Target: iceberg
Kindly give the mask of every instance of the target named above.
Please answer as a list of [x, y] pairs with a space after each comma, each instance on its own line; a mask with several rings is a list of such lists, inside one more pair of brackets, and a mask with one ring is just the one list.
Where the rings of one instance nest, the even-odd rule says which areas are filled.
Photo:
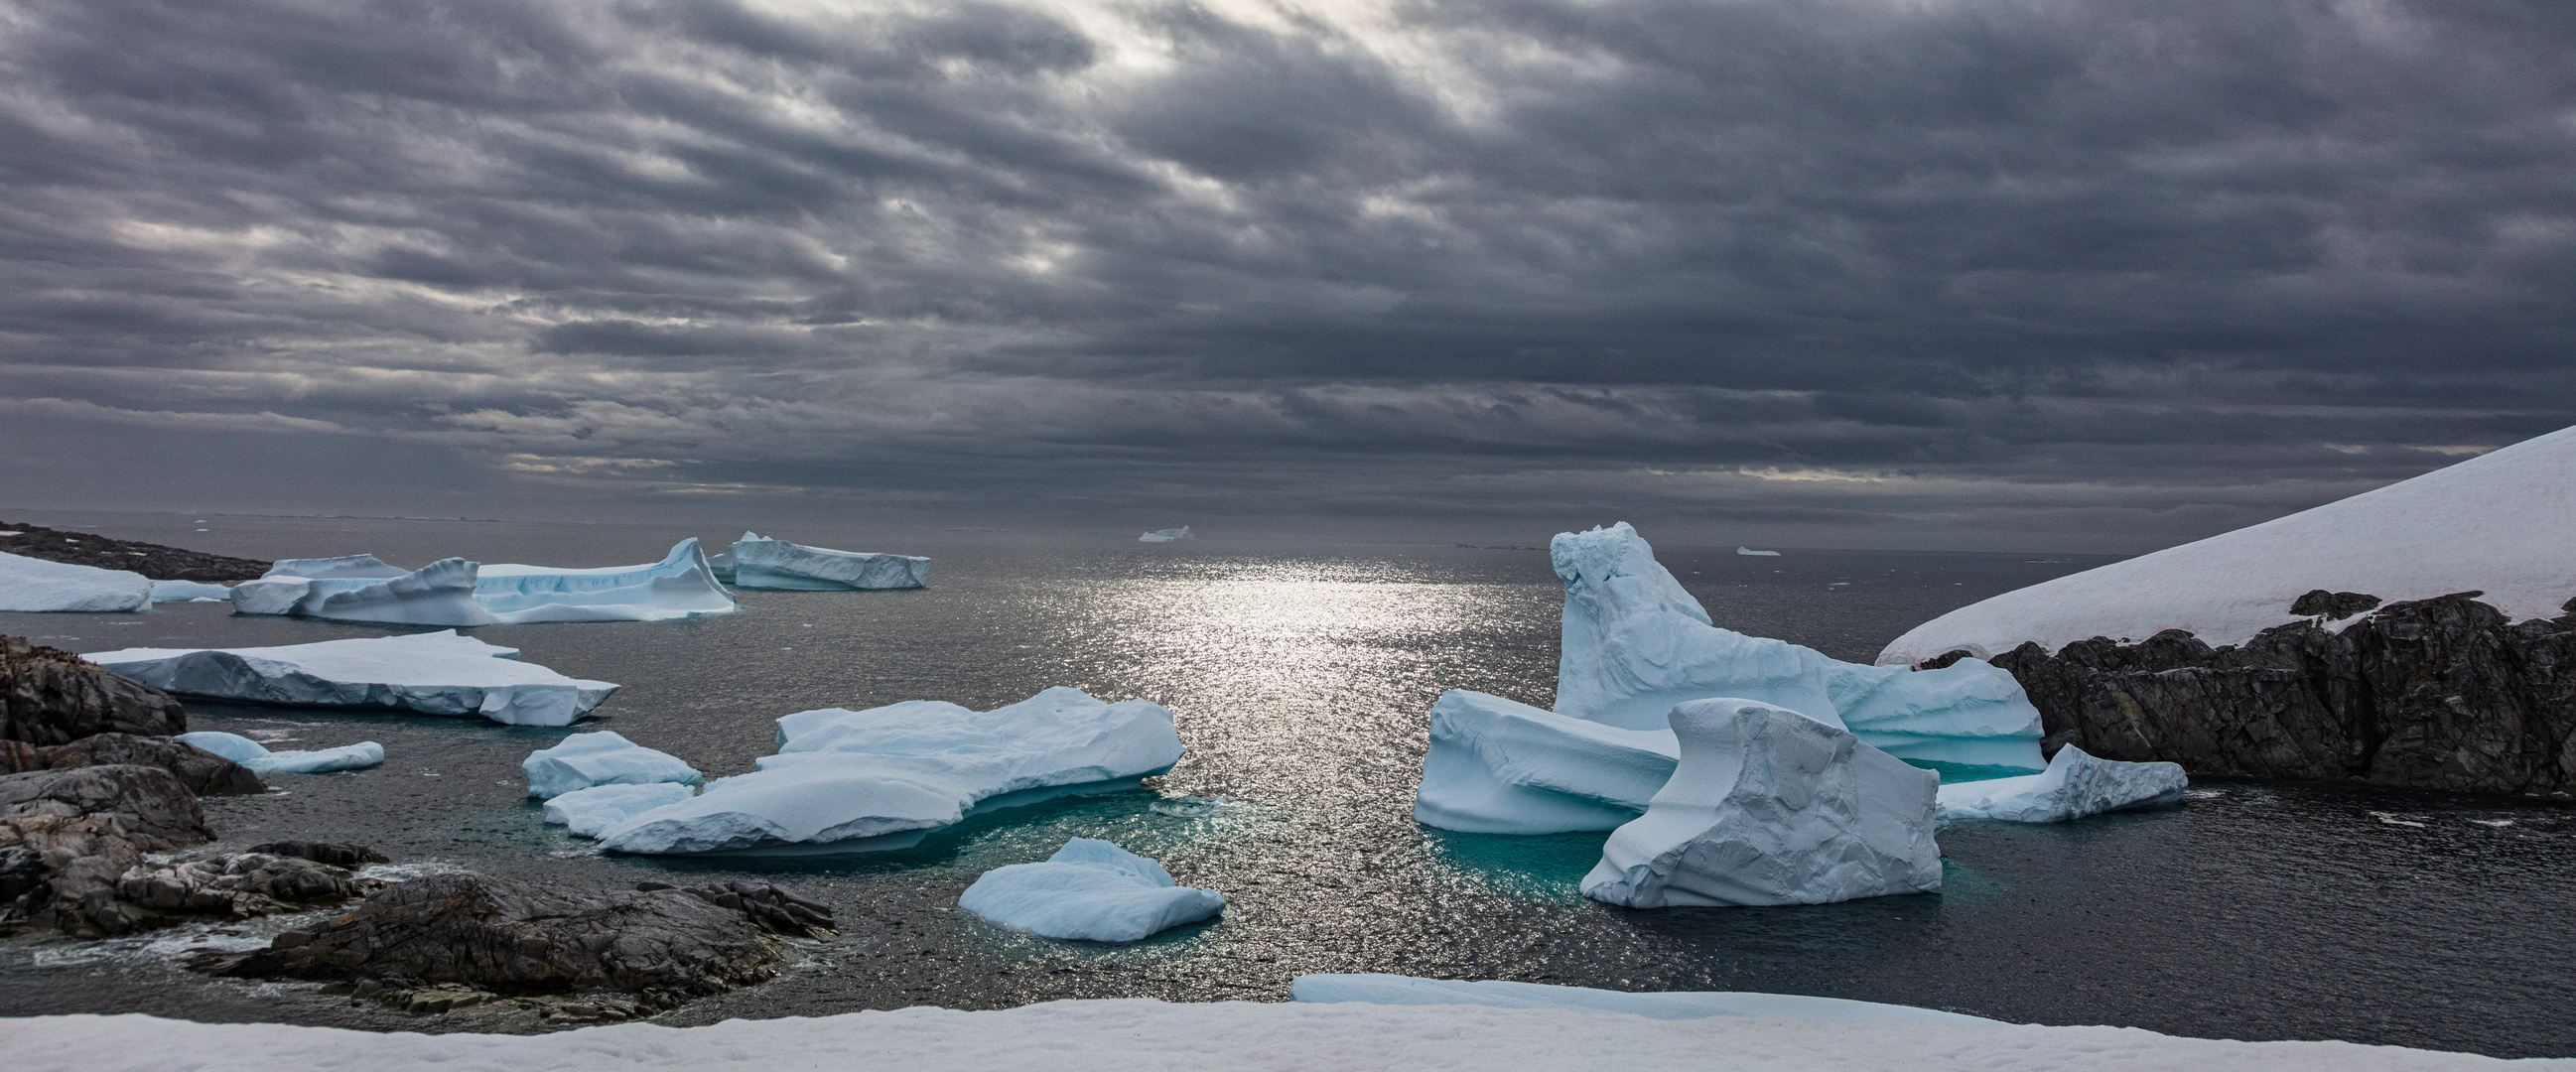
[[714, 780], [692, 799], [637, 814], [601, 833], [603, 848], [633, 854], [679, 854], [739, 850], [770, 852], [859, 852], [909, 847], [930, 831], [959, 822], [972, 811], [1028, 803], [1056, 796], [1132, 788], [1138, 779], [1168, 770], [1184, 753], [1170, 711], [1145, 700], [1106, 703], [1073, 688], [1057, 687], [986, 713], [939, 701], [911, 701], [859, 711], [833, 708], [801, 712], [777, 719], [779, 752], [759, 760], [755, 772]]
[[703, 780], [703, 775], [683, 761], [660, 751], [637, 746], [613, 731], [570, 735], [553, 747], [533, 752], [521, 765], [530, 796], [547, 800], [594, 786], [666, 783], [692, 787]]
[[1628, 730], [1570, 717], [1482, 693], [1450, 689], [1431, 708], [1429, 748], [1413, 814], [1419, 823], [1444, 829], [1476, 833], [1534, 834], [1613, 829], [1637, 817], [1670, 778], [1680, 753], [1673, 732]]
[[1722, 991], [1639, 993], [1508, 981], [1451, 981], [1387, 974], [1312, 974], [1295, 977], [1291, 989], [1291, 1001], [1303, 1003], [1365, 1003], [1381, 1005], [1456, 1005], [1519, 1009], [1546, 1009], [1634, 1015], [1657, 1020], [1688, 1020], [1719, 1016], [1778, 1018], [1818, 1021], [1922, 1022], [1975, 1026], [2007, 1026], [2001, 1021], [1917, 1007], [1812, 996]]
[[43, 612], [124, 612], [146, 609], [151, 600], [153, 582], [138, 573], [57, 562], [0, 552], [0, 611]]
[[385, 753], [381, 745], [372, 741], [322, 750], [274, 752], [247, 737], [216, 731], [196, 731], [177, 735], [174, 739], [227, 759], [258, 773], [316, 774], [373, 767], [382, 763]]
[[1937, 790], [1936, 813], [1941, 820], [1984, 819], [2031, 823], [2060, 822], [2117, 810], [2178, 802], [2188, 786], [2188, 777], [2180, 765], [2168, 762], [2137, 763], [2102, 760], [2068, 744], [2038, 774], [1944, 785]]
[[1769, 550], [1756, 550], [1740, 545], [1735, 552], [1738, 556], [1767, 557], [1779, 557], [1782, 552]]
[[1666, 713], [1677, 703], [1720, 696], [1758, 700], [1799, 712], [1833, 727], [1843, 726], [1826, 687], [1830, 660], [1818, 652], [1779, 640], [1753, 637], [1713, 626], [1707, 612], [1654, 557], [1652, 548], [1624, 521], [1609, 528], [1556, 535], [1551, 543], [1551, 559], [1565, 589], [1561, 656], [1555, 710], [1561, 714], [1629, 729], [1662, 730]]
[[518, 651], [445, 631], [261, 648], [217, 649], [126, 649], [83, 655], [87, 659], [121, 675], [168, 692], [260, 703], [319, 706], [400, 708], [435, 715], [475, 715], [514, 725], [563, 726], [588, 713], [619, 687], [612, 683], [567, 677], [544, 667], [518, 661]]
[[1164, 930], [1217, 916], [1225, 906], [1224, 896], [1212, 890], [1180, 886], [1157, 861], [1142, 858], [1102, 839], [1073, 838], [1045, 862], [1009, 865], [983, 873], [960, 897], [957, 906], [993, 923], [1050, 938], [1116, 942], [1137, 941]]
[[1937, 776], [1864, 744], [1851, 732], [1771, 704], [1734, 697], [1680, 703], [1669, 715], [1681, 752], [1676, 771], [1642, 816], [1615, 830], [1605, 844], [1602, 859], [1581, 882], [1587, 897], [1635, 908], [1816, 903], [1937, 890], [1942, 880], [1939, 850], [1933, 836]]
[[225, 585], [183, 580], [156, 580], [151, 582], [150, 602], [154, 603], [175, 602], [229, 602], [232, 597], [232, 590]]
[[[694, 537], [680, 541], [660, 563], [596, 568], [568, 568], [484, 563], [450, 557], [406, 573], [369, 555], [281, 560], [268, 574], [233, 589], [236, 613], [290, 615], [370, 623], [451, 626], [587, 621], [660, 621], [732, 612], [736, 605], [712, 572]], [[313, 577], [290, 568], [325, 574]]]
[[1828, 668], [1828, 694], [1846, 726], [1866, 743], [1899, 758], [1928, 764], [2037, 770], [2044, 766], [2039, 743], [2044, 734], [2041, 715], [2012, 674], [1978, 659], [1963, 659], [1947, 667], [1914, 672], [1903, 666], [1869, 666], [1833, 660]]
[[1147, 532], [1140, 536], [1140, 542], [1166, 542], [1195, 539], [1189, 526], [1182, 526], [1177, 528], [1172, 528]]
[[2292, 608], [2310, 590], [2363, 593], [2394, 603], [2477, 589], [2512, 621], [2553, 618], [2576, 592], [2567, 535], [2576, 525], [2576, 427], [2527, 440], [2411, 479], [2291, 515], [2006, 593], [1940, 616], [1900, 636], [1876, 657], [1881, 664], [1918, 664], [1957, 649], [1988, 658], [2034, 641], [2051, 652], [2092, 636], [2144, 640], [2168, 629], [2183, 629], [2214, 648], [2240, 644], [2266, 629], [2304, 617]]
[[884, 553], [854, 552], [817, 548], [745, 532], [722, 557], [731, 576], [725, 578], [740, 587], [757, 589], [823, 591], [904, 589], [926, 587], [930, 558]]
[[565, 793], [547, 800], [543, 807], [544, 823], [567, 826], [574, 835], [595, 838], [606, 829], [636, 814], [685, 800], [695, 794], [694, 786], [672, 782], [655, 782], [640, 784], [602, 784]]

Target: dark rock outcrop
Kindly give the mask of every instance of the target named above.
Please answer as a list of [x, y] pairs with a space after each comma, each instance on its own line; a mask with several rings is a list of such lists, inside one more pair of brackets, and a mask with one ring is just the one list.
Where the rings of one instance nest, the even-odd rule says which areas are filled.
[[214, 839], [197, 800], [172, 773], [157, 767], [107, 764], [0, 776], [0, 817], [35, 817], [78, 818], [114, 814], [126, 835], [145, 851], [166, 851], [201, 844]]
[[85, 532], [61, 531], [39, 526], [0, 522], [0, 531], [15, 534], [0, 537], [0, 552], [53, 561], [136, 572], [153, 579], [198, 581], [212, 583], [254, 579], [263, 575], [271, 564], [262, 561], [217, 555], [138, 541], [120, 540]]
[[710, 903], [744, 913], [764, 929], [784, 936], [819, 939], [829, 936], [835, 929], [831, 910], [821, 903], [798, 897], [772, 884], [735, 881], [719, 886], [697, 887], [676, 887], [669, 884], [649, 881], [636, 884], [638, 892], [677, 889]]
[[30, 815], [0, 817], [0, 932], [30, 923], [82, 936], [125, 933], [144, 924], [143, 913], [116, 899], [116, 883], [127, 871], [145, 862], [142, 847], [125, 831], [117, 815], [90, 816]]
[[0, 738], [40, 746], [60, 745], [105, 732], [164, 737], [186, 731], [185, 714], [178, 701], [163, 692], [124, 678], [68, 652], [31, 644], [23, 638], [0, 636]]
[[343, 868], [355, 869], [370, 863], [389, 863], [389, 857], [367, 847], [354, 844], [300, 841], [279, 841], [255, 845], [246, 851], [298, 858]]
[[400, 981], [415, 995], [423, 988], [515, 995], [607, 990], [636, 995], [647, 1010], [769, 979], [789, 963], [783, 944], [753, 915], [679, 888], [592, 894], [474, 874], [447, 874], [405, 882], [374, 893], [352, 914], [311, 931], [283, 934], [267, 949], [236, 958], [211, 958], [200, 967], [242, 977]]
[[2307, 616], [2317, 616], [2338, 620], [2375, 609], [2383, 602], [2378, 596], [2348, 592], [2333, 592], [2316, 588], [2293, 602], [2290, 613]]
[[61, 745], [40, 747], [12, 741], [0, 741], [0, 775], [104, 765], [132, 765], [158, 767], [176, 776], [184, 786], [197, 795], [257, 794], [267, 790], [255, 772], [230, 760], [171, 738], [138, 736], [121, 733], [102, 733]]
[[170, 915], [246, 918], [292, 910], [294, 906], [350, 900], [382, 887], [383, 883], [357, 878], [350, 870], [296, 857], [250, 852], [182, 863], [131, 867], [119, 877], [114, 891], [118, 900], [147, 912]]
[[[2130, 645], [2099, 637], [2068, 645], [2053, 656], [2034, 642], [1989, 660], [2013, 674], [2042, 714], [2048, 753], [2070, 742], [2106, 760], [2177, 762], [2195, 774], [2235, 774], [2300, 779], [2362, 779], [2387, 784], [2471, 792], [2540, 793], [2576, 791], [2576, 599], [2555, 619], [2516, 623], [2467, 592], [2389, 605], [2336, 630], [2316, 619], [2275, 627], [2238, 646], [2215, 649], [2178, 629]], [[2296, 605], [2326, 616], [2377, 605], [2375, 598], [2351, 593], [2311, 593]]]

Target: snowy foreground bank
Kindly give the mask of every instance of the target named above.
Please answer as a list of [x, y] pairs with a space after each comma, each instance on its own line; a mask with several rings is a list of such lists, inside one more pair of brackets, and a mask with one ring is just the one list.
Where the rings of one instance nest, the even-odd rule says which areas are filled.
[[2125, 1028], [1957, 1025], [1916, 1020], [1850, 1021], [1743, 1016], [1675, 1020], [1540, 1008], [1249, 1003], [1169, 1004], [1149, 999], [1052, 1002], [1009, 1010], [971, 1012], [922, 1007], [815, 1018], [733, 1021], [694, 1029], [630, 1023], [540, 1036], [383, 1034], [296, 1026], [196, 1024], [144, 1016], [60, 1016], [0, 1021], [0, 1058], [19, 1072], [193, 1069], [283, 1072], [361, 1068], [374, 1072], [543, 1072], [560, 1069], [794, 1069], [829, 1068], [1117, 1070], [1461, 1068], [1465, 1069], [1703, 1068], [1733, 1070], [1905, 1070], [2119, 1069], [2123, 1072], [2306, 1070], [2576, 1069], [2576, 1059], [2505, 1061], [2488, 1057], [2336, 1042], [2240, 1042], [2179, 1038]]

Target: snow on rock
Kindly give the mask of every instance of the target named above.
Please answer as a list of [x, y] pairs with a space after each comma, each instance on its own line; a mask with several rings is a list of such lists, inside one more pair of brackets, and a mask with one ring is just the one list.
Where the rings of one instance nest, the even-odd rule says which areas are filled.
[[1219, 1069], [1455, 1068], [1542, 1072], [1626, 1068], [1839, 1072], [1854, 1070], [2118, 1069], [2124, 1072], [2502, 1072], [2562, 1072], [2576, 1063], [2562, 1060], [2507, 1061], [2485, 1056], [2329, 1041], [2248, 1042], [2174, 1037], [2134, 1028], [1728, 1016], [1672, 1021], [1571, 1009], [1279, 1002], [1174, 1002], [1132, 999], [1053, 1001], [1000, 1010], [964, 1011], [925, 1006], [814, 1017], [739, 1019], [683, 1029], [645, 1021], [533, 1035], [366, 1031], [269, 1023], [211, 1024], [133, 1014], [33, 1016], [0, 1020], [0, 1044], [14, 1072], [345, 1072], [550, 1072], [590, 1068], [634, 1072], [766, 1072], [863, 1066], [916, 1072], [1040, 1068], [1058, 1072], [1152, 1072]]
[[447, 630], [431, 633], [331, 641], [276, 647], [227, 649], [123, 649], [83, 657], [121, 675], [169, 692], [270, 704], [398, 708], [436, 715], [477, 715], [510, 725], [565, 726], [603, 702], [619, 686], [606, 682], [572, 678], [517, 659], [518, 649], [495, 646]]
[[2071, 745], [2062, 747], [2043, 772], [2031, 775], [1944, 785], [1939, 788], [1936, 799], [1937, 816], [1942, 819], [1983, 819], [2035, 823], [2061, 822], [2110, 811], [2178, 802], [2188, 786], [2187, 774], [2178, 764], [2167, 762], [2132, 763], [2098, 759]]
[[274, 752], [247, 737], [216, 731], [196, 731], [177, 735], [174, 739], [219, 756], [259, 773], [314, 774], [373, 767], [383, 763], [384, 751], [380, 744], [370, 741], [322, 750]]
[[636, 815], [599, 835], [604, 848], [630, 853], [673, 854], [734, 850], [855, 852], [908, 847], [930, 830], [954, 824], [977, 808], [1001, 807], [1080, 792], [1125, 788], [1169, 768], [1184, 753], [1170, 711], [1144, 700], [1105, 703], [1073, 688], [1054, 687], [1026, 700], [982, 713], [940, 701], [911, 701], [860, 711], [834, 708], [801, 712], [778, 719], [779, 753], [760, 759], [753, 773], [714, 780], [692, 799]]
[[220, 584], [181, 580], [156, 580], [151, 582], [150, 603], [177, 602], [229, 602], [233, 595], [230, 587]]
[[1936, 1023], [1966, 1026], [2008, 1027], [2001, 1021], [1918, 1007], [1833, 998], [1731, 991], [1630, 992], [1496, 980], [1459, 981], [1370, 973], [1366, 974], [1309, 974], [1293, 979], [1291, 1000], [1304, 1003], [1361, 1003], [1402, 1006], [1456, 1005], [1517, 1009], [1549, 1009], [1638, 1016], [1656, 1020], [1691, 1020], [1717, 1016], [1787, 1018], [1815, 1021]]
[[1450, 689], [1433, 705], [1430, 718], [1430, 743], [1414, 811], [1418, 822], [1444, 829], [1478, 833], [1533, 834], [1612, 829], [1637, 817], [1670, 777], [1680, 752], [1671, 731], [1627, 730], [1570, 717], [1482, 693]]
[[1102, 839], [1073, 838], [1045, 862], [1009, 865], [983, 873], [959, 898], [958, 907], [997, 924], [1050, 938], [1118, 942], [1137, 941], [1164, 930], [1217, 916], [1225, 906], [1224, 896], [1212, 890], [1180, 886], [1157, 861], [1142, 858]]
[[694, 785], [675, 782], [654, 782], [639, 784], [603, 784], [564, 793], [546, 801], [543, 808], [544, 823], [566, 826], [575, 835], [594, 838], [607, 829], [636, 814], [689, 799], [695, 792]]
[[659, 751], [636, 745], [614, 732], [605, 731], [570, 735], [553, 747], [533, 752], [521, 765], [530, 796], [548, 800], [577, 790], [603, 785], [669, 783], [692, 787], [703, 780], [702, 774], [678, 758]]
[[56, 562], [0, 552], [0, 611], [49, 612], [124, 612], [146, 609], [151, 601], [153, 582], [138, 573]]
[[1790, 709], [1837, 728], [1843, 724], [1827, 692], [1828, 659], [1820, 653], [1779, 640], [1753, 637], [1712, 626], [1708, 613], [1654, 557], [1651, 546], [1623, 521], [1610, 527], [1555, 535], [1550, 547], [1553, 566], [1566, 587], [1556, 713], [1630, 729], [1663, 730], [1667, 712], [1678, 702], [1722, 696], [1758, 700]]
[[1950, 666], [1916, 672], [1902, 666], [1869, 666], [1833, 660], [1829, 667], [1828, 694], [1848, 728], [1868, 744], [1901, 759], [1959, 765], [2038, 769], [2045, 765], [2038, 745], [2044, 733], [2040, 714], [2012, 674], [1978, 659], [1963, 659]]
[[1166, 542], [1195, 539], [1189, 526], [1177, 527], [1147, 532], [1140, 536], [1140, 542]]
[[1781, 552], [1769, 550], [1756, 550], [1740, 545], [1735, 552], [1738, 556], [1765, 557], [1779, 557]]
[[[681, 540], [660, 563], [594, 568], [568, 568], [486, 563], [451, 557], [405, 573], [366, 554], [332, 559], [281, 560], [267, 576], [235, 587], [232, 598], [238, 613], [291, 615], [371, 623], [454, 626], [584, 621], [659, 621], [731, 612], [737, 607], [700, 552], [695, 538]], [[309, 570], [322, 576], [294, 573], [291, 569]]]
[[1602, 859], [1581, 883], [1586, 897], [1631, 907], [1816, 903], [1935, 890], [1941, 886], [1940, 854], [1933, 835], [1937, 776], [1864, 744], [1852, 733], [1772, 704], [1722, 697], [1677, 705], [1669, 715], [1681, 749], [1677, 771], [1641, 817], [1615, 830], [1605, 844]]
[[765, 538], [747, 530], [725, 555], [733, 584], [753, 589], [835, 591], [919, 588], [927, 585], [930, 559], [921, 556], [832, 550]]
[[2364, 593], [2393, 603], [2476, 589], [2514, 621], [2554, 617], [2576, 590], [2568, 538], [2576, 520], [2576, 427], [2503, 448], [2411, 479], [2275, 520], [2023, 588], [1950, 612], [1907, 632], [1880, 652], [1878, 663], [1918, 663], [1958, 649], [1989, 657], [2035, 641], [2054, 653], [2068, 643], [2098, 636], [2142, 641], [2168, 629], [2184, 629], [2214, 647], [2238, 644], [2267, 628], [2297, 620], [2291, 605], [2312, 590]]

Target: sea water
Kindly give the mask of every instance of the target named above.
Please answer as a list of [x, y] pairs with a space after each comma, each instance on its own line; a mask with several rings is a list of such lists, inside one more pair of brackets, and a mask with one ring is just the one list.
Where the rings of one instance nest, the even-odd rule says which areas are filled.
[[[741, 593], [744, 613], [684, 622], [527, 625], [469, 631], [565, 673], [623, 684], [594, 721], [554, 731], [456, 719], [189, 702], [191, 724], [303, 749], [377, 739], [388, 761], [372, 771], [270, 778], [282, 793], [204, 802], [223, 849], [283, 838], [365, 842], [415, 873], [455, 868], [611, 890], [641, 881], [769, 880], [834, 906], [841, 930], [780, 979], [665, 1013], [669, 1024], [917, 1005], [988, 1009], [1063, 998], [1285, 999], [1290, 978], [1308, 972], [1387, 972], [1643, 990], [1743, 989], [1905, 1003], [2015, 1021], [2136, 1026], [2177, 1034], [2251, 1039], [2334, 1038], [2513, 1055], [2576, 1055], [2576, 813], [2560, 803], [2333, 785], [2202, 779], [2184, 805], [2050, 826], [1960, 822], [1942, 830], [1943, 892], [1810, 907], [1634, 911], [1587, 902], [1575, 891], [1604, 834], [1507, 838], [1429, 830], [1410, 820], [1430, 705], [1443, 688], [1471, 688], [1546, 706], [1552, 697], [1561, 591], [1542, 550], [1201, 540], [1143, 545], [1128, 535], [787, 529], [784, 537], [826, 546], [933, 556], [929, 590], [868, 593]], [[857, 856], [695, 859], [612, 857], [542, 821], [517, 764], [572, 731], [608, 728], [718, 775], [741, 773], [773, 748], [775, 717], [810, 708], [939, 698], [988, 709], [1057, 684], [1171, 707], [1189, 755], [1142, 790], [981, 814], [903, 851]], [[1797, 551], [1769, 559], [1665, 543], [1662, 559], [1722, 625], [1864, 661], [1904, 629], [1961, 604], [2108, 560], [2066, 555]], [[257, 943], [273, 922], [90, 944], [30, 936], [0, 944], [0, 1013], [120, 1012], [409, 1030], [490, 1029], [469, 1017], [420, 1018], [296, 986], [203, 979], [180, 967], [186, 948]], [[575, 567], [653, 561], [686, 534], [720, 549], [732, 531], [645, 526], [211, 517], [204, 527], [167, 518], [59, 514], [24, 519], [261, 558], [371, 552], [407, 566], [450, 555]], [[1008, 933], [954, 909], [957, 895], [984, 869], [1043, 859], [1072, 836], [1107, 838], [1229, 898], [1222, 918], [1122, 948]], [[222, 605], [167, 605], [135, 615], [0, 615], [0, 631], [79, 652], [138, 646], [252, 646], [384, 634], [369, 626], [231, 615]]]

